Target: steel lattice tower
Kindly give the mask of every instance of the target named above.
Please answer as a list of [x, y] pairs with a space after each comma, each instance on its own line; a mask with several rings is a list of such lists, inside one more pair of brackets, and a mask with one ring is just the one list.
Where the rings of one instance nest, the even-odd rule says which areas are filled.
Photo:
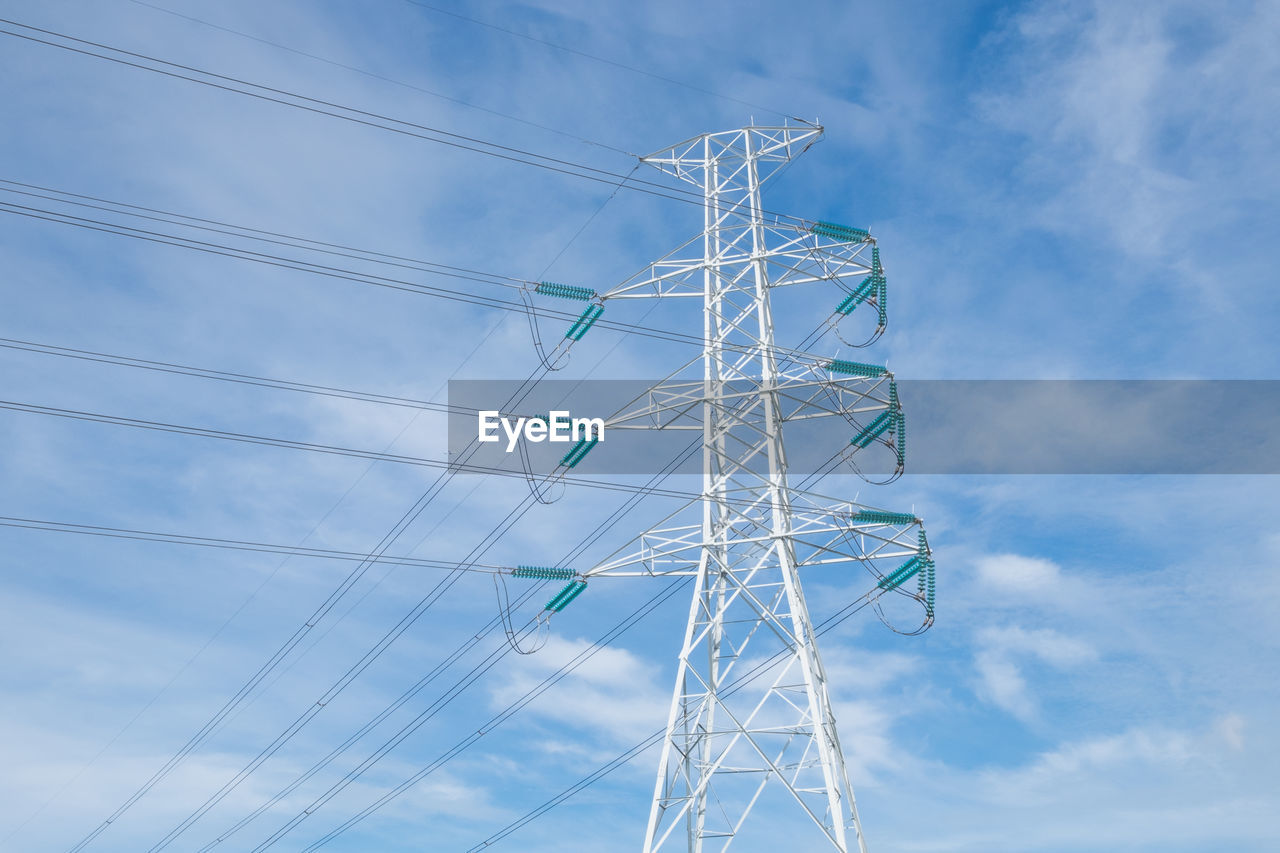
[[[693, 575], [695, 584], [643, 850], [726, 850], [739, 835], [751, 810], [764, 801], [790, 803], [813, 836], [790, 835], [791, 849], [866, 850], [824, 671], [798, 570], [804, 566], [908, 559], [894, 574], [880, 574], [877, 595], [894, 590], [932, 561], [915, 516], [874, 510], [790, 487], [782, 424], [800, 418], [842, 416], [858, 427], [873, 415], [883, 424], [873, 436], [891, 447], [901, 444], [902, 417], [892, 376], [883, 368], [777, 349], [769, 294], [780, 286], [833, 281], [850, 294], [836, 311], [869, 298], [883, 312], [883, 274], [874, 242], [866, 232], [823, 223], [805, 226], [765, 216], [760, 185], [822, 135], [820, 126], [803, 126], [753, 127], [698, 136], [642, 160], [702, 189], [705, 195], [703, 235], [687, 244], [605, 295], [605, 299], [702, 296], [705, 322], [701, 381], [670, 381], [654, 388], [646, 400], [610, 422], [609, 429], [701, 429], [703, 469], [701, 499], [688, 510], [701, 513], [701, 522], [650, 530], [628, 554], [582, 573], [582, 577]], [[761, 680], [740, 679], [753, 663], [776, 655], [779, 659]]]

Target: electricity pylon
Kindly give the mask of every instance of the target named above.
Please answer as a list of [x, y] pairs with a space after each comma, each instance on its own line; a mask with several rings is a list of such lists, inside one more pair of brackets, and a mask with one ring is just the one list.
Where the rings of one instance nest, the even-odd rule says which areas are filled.
[[[689, 510], [700, 510], [701, 522], [650, 530], [634, 549], [580, 576], [694, 576], [695, 582], [643, 851], [726, 849], [739, 837], [753, 808], [780, 802], [799, 807], [800, 824], [816, 828], [811, 841], [789, 829], [787, 849], [866, 850], [824, 669], [798, 569], [823, 564], [866, 564], [880, 581], [868, 598], [899, 590], [904, 580], [919, 573], [923, 604], [925, 568], [930, 576], [927, 621], [932, 619], [932, 563], [918, 518], [908, 514], [880, 511], [790, 487], [782, 424], [810, 417], [843, 416], [861, 430], [851, 443], [855, 450], [880, 442], [901, 453], [902, 418], [893, 377], [885, 368], [776, 348], [770, 294], [776, 288], [804, 283], [833, 282], [844, 294], [834, 319], [865, 303], [878, 307], [883, 328], [884, 278], [874, 240], [861, 229], [768, 217], [761, 206], [761, 183], [822, 136], [822, 127], [803, 125], [707, 133], [645, 158], [645, 162], [701, 188], [705, 198], [702, 235], [604, 295], [603, 299], [686, 297], [703, 299], [702, 380], [668, 382], [654, 388], [642, 402], [609, 421], [608, 429], [645, 428], [701, 430], [703, 467], [701, 497]], [[908, 561], [886, 575], [873, 568], [879, 560]], [[762, 678], [745, 678], [761, 661], [773, 659]]]

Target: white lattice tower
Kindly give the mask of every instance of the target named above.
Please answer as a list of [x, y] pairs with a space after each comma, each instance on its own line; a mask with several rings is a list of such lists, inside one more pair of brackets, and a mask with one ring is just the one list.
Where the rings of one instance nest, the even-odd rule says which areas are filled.
[[[766, 218], [761, 205], [760, 184], [821, 136], [820, 126], [790, 127], [753, 127], [703, 135], [646, 158], [646, 162], [702, 188], [706, 197], [700, 258], [679, 250], [609, 293], [604, 298], [702, 296], [704, 311], [703, 381], [659, 385], [644, 404], [609, 423], [611, 428], [694, 428], [680, 419], [698, 420], [702, 432], [703, 470], [700, 524], [649, 531], [637, 552], [586, 572], [583, 576], [692, 574], [695, 586], [643, 850], [725, 850], [741, 834], [749, 813], [764, 802], [796, 809], [812, 836], [788, 832], [791, 849], [866, 850], [832, 710], [827, 680], [797, 569], [807, 564], [916, 556], [907, 528], [919, 521], [906, 517], [858, 528], [858, 507], [790, 489], [782, 423], [816, 415], [860, 415], [891, 411], [897, 400], [884, 394], [890, 375], [832, 378], [822, 371], [831, 362], [789, 352], [781, 365], [775, 343], [769, 291], [784, 285], [872, 275], [861, 245], [824, 241], [810, 229]], [[781, 654], [763, 682], [735, 683], [750, 664]]]

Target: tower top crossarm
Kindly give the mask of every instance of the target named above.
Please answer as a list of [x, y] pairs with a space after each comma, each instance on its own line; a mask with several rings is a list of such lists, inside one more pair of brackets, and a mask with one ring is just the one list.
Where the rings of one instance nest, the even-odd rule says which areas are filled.
[[[763, 210], [761, 203], [761, 185], [824, 136], [821, 125], [804, 123], [796, 125], [756, 126], [702, 134], [642, 158], [642, 162], [698, 187], [705, 196], [703, 232], [602, 294], [604, 300], [679, 297], [703, 299], [705, 295], [703, 275], [709, 264], [746, 269], [758, 261], [768, 266], [757, 278], [760, 286], [772, 289], [827, 281], [841, 290], [837, 311], [843, 317], [863, 302], [882, 303], [870, 281], [877, 281], [875, 240], [867, 230]], [[706, 234], [716, 233], [717, 246], [713, 256], [706, 255]]]
[[[822, 137], [824, 130], [819, 124], [802, 123], [796, 125], [770, 126], [751, 126], [733, 130], [701, 134], [644, 157], [640, 160], [702, 189], [710, 187], [718, 194], [735, 190], [746, 190], [752, 182], [745, 173], [745, 163], [754, 162], [756, 171], [754, 182], [756, 187], [777, 172], [779, 168], [801, 154]], [[709, 168], [716, 171], [715, 181], [707, 181]], [[718, 168], [722, 164], [733, 165], [722, 173]]]

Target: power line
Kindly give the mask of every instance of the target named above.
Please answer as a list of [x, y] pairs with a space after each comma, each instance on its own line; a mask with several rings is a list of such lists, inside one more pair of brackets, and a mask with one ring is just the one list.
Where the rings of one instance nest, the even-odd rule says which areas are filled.
[[0, 338], [0, 348], [172, 374], [325, 396], [369, 402], [448, 414], [474, 414], [476, 410], [454, 405], [315, 384], [236, 373], [161, 361], [157, 361], [8, 338]]
[[[25, 196], [254, 241], [349, 258], [451, 278], [488, 284], [521, 291], [538, 284], [533, 280], [302, 237], [32, 184], [0, 178], [0, 191]], [[398, 290], [411, 289], [445, 299], [564, 320], [577, 320], [575, 314], [454, 290], [263, 252], [254, 252], [237, 246], [196, 240], [181, 235], [126, 226], [119, 223], [76, 216], [59, 211], [0, 201], [0, 211], [51, 222], [225, 256]], [[674, 342], [704, 346], [706, 339], [686, 333], [600, 318], [596, 326]], [[628, 175], [615, 187], [541, 273], [542, 277], [632, 177]], [[799, 349], [775, 347], [775, 352], [798, 356], [807, 355]], [[801, 346], [810, 345], [813, 334], [826, 331], [826, 326], [819, 326]]]
[[[312, 614], [241, 687], [170, 759], [136, 790], [107, 818], [71, 848], [70, 853], [75, 853], [91, 843], [162, 780], [221, 724], [305, 638], [320, 620], [324, 619], [373, 563], [366, 559], [358, 565]], [[370, 553], [371, 557], [381, 556], [421, 514], [454, 474], [455, 470], [447, 470], [439, 475], [430, 487], [404, 514]], [[535, 371], [526, 383], [539, 377], [539, 371]], [[392, 641], [397, 636], [393, 628]], [[382, 652], [375, 650], [374, 658]]]
[[[162, 779], [188, 754], [225, 720], [301, 641], [314, 625], [318, 618], [322, 618], [367, 570], [371, 563], [364, 560], [315, 613], [235, 695], [158, 771], [105, 821], [81, 840], [74, 849], [79, 850], [92, 841]], [[454, 472], [450, 471], [439, 476], [435, 482], [402, 517], [369, 556], [381, 556], [409, 525], [415, 521], [439, 492]], [[496, 324], [476, 345], [464, 361], [469, 360], [496, 329]], [[522, 387], [523, 389], [546, 373], [544, 369], [533, 373]], [[517, 390], [509, 402], [519, 402], [524, 391]], [[593, 219], [614, 195], [612, 193], [592, 215]], [[376, 582], [360, 601], [377, 587]], [[358, 602], [338, 619], [345, 618]], [[332, 630], [335, 625], [330, 625], [322, 637]], [[616, 350], [620, 343], [615, 343], [609, 352]]]
[[[310, 851], [326, 844], [411, 787], [478, 741], [548, 690], [663, 603], [689, 584], [689, 579], [681, 579], [666, 586], [571, 660], [497, 714], [479, 725], [475, 730], [429, 764], [304, 850]], [[253, 849], [255, 853], [269, 848], [316, 810], [361, 775], [373, 762], [366, 759], [262, 843]], [[369, 758], [376, 760], [399, 743], [417, 728], [406, 726]]]
[[[438, 583], [407, 615], [355, 664], [318, 700], [303, 713], [211, 797], [175, 827], [159, 842], [150, 849], [149, 853], [155, 853], [167, 846], [250, 775], [304, 727], [393, 643], [406, 630], [413, 624], [450, 588], [462, 577], [461, 572], [455, 572]], [[469, 553], [468, 558], [485, 553], [531, 508], [536, 498], [529, 494], [515, 509]], [[664, 473], [651, 478], [650, 484], [664, 477]], [[678, 466], [680, 460], [676, 459], [669, 467]], [[644, 492], [651, 495], [656, 489], [649, 488]], [[687, 452], [692, 453], [696, 448], [696, 443]], [[426, 720], [420, 719], [418, 725]]]
[[[0, 191], [202, 231], [353, 259], [516, 290], [526, 290], [539, 282], [497, 273], [391, 254], [266, 230], [27, 183], [0, 178]], [[58, 218], [44, 220], [67, 225], [85, 223], [111, 229], [120, 236], [142, 235], [181, 242], [168, 244], [198, 250], [202, 247], [225, 250], [244, 260], [268, 259], [315, 268], [298, 271], [325, 271], [370, 278], [386, 284], [411, 287], [439, 297], [527, 313], [531, 310], [540, 315], [558, 319], [575, 320], [576, 314], [496, 299], [447, 288], [439, 288], [399, 279], [374, 276], [358, 271], [267, 253], [252, 252], [236, 246], [195, 240], [181, 235], [135, 228], [114, 222], [75, 216], [59, 211], [0, 201], [0, 211], [21, 215], [24, 211]], [[683, 333], [600, 319], [596, 325], [607, 328], [630, 329], [667, 339], [702, 344], [702, 339]], [[595, 219], [634, 173], [634, 168], [588, 217], [566, 244], [547, 265], [548, 271]]]
[[735, 97], [727, 95], [613, 60], [532, 36], [470, 17], [417, 0], [404, 0], [404, 2], [461, 20], [598, 62], [635, 73], [727, 101], [765, 111], [783, 118], [794, 118], [790, 114]]
[[[311, 704], [212, 797], [202, 806], [175, 827], [159, 842], [151, 847], [149, 853], [165, 848], [175, 838], [280, 748], [307, 725], [384, 653], [398, 638], [421, 618], [463, 575], [463, 571], [455, 570], [442, 579], [425, 595], [394, 625]], [[462, 564], [469, 565], [505, 535], [535, 502], [533, 495], [527, 495], [468, 554]]]
[[[380, 799], [306, 849], [310, 851], [325, 845], [442, 766], [485, 734], [508, 719], [591, 657], [629, 627], [626, 620], [620, 625], [487, 722], [477, 731]], [[496, 664], [496, 660], [490, 659], [475, 668], [454, 686], [452, 696], [434, 704], [405, 726], [361, 764], [352, 770], [256, 849], [255, 853], [270, 847], [284, 835], [357, 778], [433, 716], [446, 704]], [[636, 756], [662, 738], [663, 730], [659, 731], [608, 764], [554, 799], [479, 845], [474, 851], [504, 837]], [[876, 589], [851, 603], [819, 625], [818, 634], [824, 633], [877, 599], [884, 591]], [[726, 695], [734, 692], [780, 660], [784, 655], [779, 652], [740, 677], [726, 690]], [[277, 802], [326, 764], [327, 760], [258, 808], [257, 814]], [[651, 613], [655, 598], [666, 600], [689, 581], [683, 581], [671, 585], [640, 609]], [[225, 834], [200, 850], [205, 853], [226, 838]], [[699, 445], [694, 441], [686, 453], [697, 451]], [[238, 824], [237, 828], [246, 824], [252, 816]], [[509, 649], [501, 652], [499, 658], [507, 656]]]
[[[59, 203], [214, 233], [406, 269], [518, 289], [536, 283], [528, 280], [480, 270], [380, 252], [204, 218], [11, 180], [0, 179], [1, 191]], [[33, 210], [44, 210], [40, 208], [25, 208]]]
[[[606, 170], [429, 126], [327, 101], [213, 72], [6, 19], [0, 18], [0, 23], [21, 28], [68, 41], [212, 78], [204, 79], [111, 56], [29, 35], [1, 29], [2, 34], [186, 81], [282, 105], [501, 159], [603, 183], [616, 183], [623, 175]], [[700, 196], [685, 190], [642, 179], [634, 182], [649, 187], [633, 186], [635, 190], [674, 200], [700, 204]], [[261, 91], [249, 91], [238, 86], [248, 87]]]
[[[0, 409], [113, 425], [139, 428], [198, 437], [211, 438], [290, 449], [390, 462], [444, 470], [455, 473], [485, 474], [524, 479], [527, 475], [522, 472], [464, 462], [451, 462], [404, 455], [363, 450], [198, 427], [187, 426], [143, 419], [128, 418], [97, 413], [0, 400]], [[555, 479], [566, 484], [613, 491], [634, 492], [642, 487], [579, 476], [560, 474]], [[661, 489], [651, 493], [658, 496], [691, 499], [698, 497], [697, 493], [672, 489]]]
[[[420, 681], [365, 725], [339, 747], [271, 799], [244, 817], [202, 850], [208, 850], [238, 831], [315, 774], [411, 698], [475, 643], [469, 640], [426, 678]], [[231, 780], [186, 818], [152, 849], [153, 853], [165, 847], [226, 796], [300, 730], [314, 715], [316, 709], [312, 709], [263, 750]], [[419, 727], [497, 662], [491, 658], [488, 664], [476, 668], [421, 714], [395, 737], [362, 763], [361, 767], [365, 769], [375, 763], [412, 731]], [[655, 492], [655, 485], [677, 469], [683, 461], [698, 450], [699, 443], [694, 441], [658, 474], [652, 478], [640, 494], [633, 495], [619, 512], [606, 524], [602, 525], [563, 562], [569, 562], [635, 506], [642, 496]], [[495, 626], [492, 621], [489, 627], [475, 637], [476, 643]], [[456, 581], [456, 577], [441, 583], [451, 586]], [[507, 655], [508, 647], [499, 657]], [[527, 600], [532, 591], [521, 599]]]
[[[190, 814], [159, 843], [152, 849], [157, 850], [164, 847], [188, 828], [205, 813], [228, 794], [305, 725], [314, 714], [306, 714], [264, 749], [244, 768], [194, 812]], [[479, 642], [484, 634], [477, 634], [474, 639], [466, 642], [430, 674], [404, 693], [398, 701], [378, 715], [355, 735], [324, 759], [300, 780], [296, 780], [294, 784], [277, 797], [275, 801], [300, 784], [357, 741], [383, 719], [406, 702], [445, 669], [464, 654], [475, 642]], [[664, 478], [671, 470], [665, 470], [649, 480], [648, 488], [643, 488], [629, 497], [620, 511], [616, 513], [606, 522], [599, 525], [594, 533], [588, 536], [569, 557], [566, 562], [570, 561], [574, 555], [589, 546], [635, 507], [643, 497], [653, 493], [653, 486]], [[268, 803], [243, 818], [234, 826], [219, 837], [219, 841], [245, 826], [271, 804]], [[530, 505], [527, 498], [525, 503], [511, 512], [519, 517], [524, 514]], [[532, 589], [519, 600], [521, 604], [536, 592]], [[678, 459], [669, 464], [668, 469], [674, 469], [682, 461]], [[456, 582], [457, 576], [452, 580], [443, 581], [446, 588]], [[492, 623], [485, 633], [503, 620], [500, 618]], [[416, 616], [411, 613], [414, 621], [421, 615], [420, 611]], [[518, 402], [520, 398], [513, 394], [512, 399]], [[691, 445], [690, 452], [696, 449], [696, 445]], [[489, 536], [500, 535], [497, 530]], [[214, 846], [210, 843], [205, 849]]]
[[51, 532], [67, 533], [128, 540], [168, 543], [181, 545], [347, 561], [362, 561], [416, 567], [468, 571], [490, 574], [505, 572], [509, 567], [492, 564], [470, 564], [397, 555], [388, 556], [333, 549], [324, 549], [223, 538], [151, 531], [128, 528], [9, 516], [0, 516], [0, 526]]
[[436, 91], [325, 57], [205, 20], [141, 0], [129, 0], [135, 4], [242, 38], [246, 39], [319, 62], [359, 74], [366, 77], [395, 85], [455, 104], [559, 135], [589, 145], [601, 147], [628, 156], [636, 156], [630, 152], [615, 146], [479, 105]]
[[[183, 760], [202, 743], [303, 640], [361, 578], [373, 563], [423, 511], [433, 495], [430, 488], [400, 519], [369, 554], [329, 595], [268, 659], [206, 723], [106, 819], [71, 848], [71, 853], [82, 850], [161, 781]], [[438, 486], [445, 475], [441, 474], [433, 486]]]
[[[80, 217], [56, 211], [0, 201], [0, 212], [125, 237], [322, 276], [330, 278], [512, 312], [574, 322], [579, 316], [572, 313], [435, 286], [264, 252], [258, 252], [229, 245], [198, 240], [164, 232], [135, 228], [117, 223]], [[596, 327], [668, 342], [702, 347], [706, 341], [702, 337], [681, 332], [602, 318], [593, 323]], [[474, 281], [516, 289], [516, 285], [456, 273], [422, 270], [437, 275]], [[816, 358], [812, 354], [774, 345], [771, 351], [799, 360]], [[724, 343], [725, 350], [735, 352], [746, 349], [741, 344]]]
[[[0, 23], [149, 62], [212, 78], [207, 80], [52, 41], [0, 28], [1, 34], [230, 92], [424, 140], [601, 183], [616, 184], [625, 178], [623, 174], [478, 138], [327, 101], [158, 58], [7, 19], [0, 18]], [[627, 184], [629, 189], [702, 207], [703, 199], [700, 193], [644, 179], [634, 179]], [[803, 218], [762, 209], [742, 207], [745, 212], [758, 212], [804, 226], [811, 224]], [[261, 91], [248, 91], [237, 86], [249, 87]]]
[[[256, 252], [227, 245], [195, 240], [162, 232], [152, 231], [35, 208], [0, 202], [1, 212], [162, 244], [348, 281], [484, 307], [569, 321], [577, 320], [577, 316], [571, 313], [454, 290], [266, 253]], [[594, 325], [660, 340], [701, 346], [701, 340], [695, 336], [601, 318]]]
[[[299, 717], [283, 734], [279, 736], [199, 810], [172, 831], [153, 850], [163, 848], [244, 779], [303, 727], [374, 660], [405, 630], [423, 614], [461, 575], [455, 572], [452, 577], [441, 581], [405, 618], [333, 686], [330, 691]], [[532, 504], [531, 498], [526, 498], [522, 505], [511, 511], [505, 521], [487, 538], [491, 542], [517, 521]], [[651, 485], [667, 473], [650, 481], [650, 488], [642, 490], [645, 495], [658, 492]], [[81, 843], [81, 847], [105, 828], [106, 823]], [[695, 441], [686, 452], [686, 456], [695, 451], [697, 446]], [[678, 467], [681, 460], [678, 458], [671, 463], [670, 468]], [[472, 553], [478, 553], [484, 546], [483, 541]], [[636, 505], [633, 497], [631, 505]], [[131, 802], [121, 808], [127, 808]]]
[[[563, 667], [487, 723], [481, 726], [476, 735], [471, 736], [438, 758], [432, 763], [357, 815], [304, 850], [311, 851], [323, 846], [408, 789], [472, 744], [481, 736], [508, 719], [539, 695], [559, 681], [619, 635], [620, 631], [598, 642]], [[421, 716], [408, 724], [380, 749], [354, 770], [349, 772], [338, 784], [344, 787], [354, 780], [388, 752], [390, 748], [401, 741], [430, 718]], [[824, 633], [879, 597], [884, 591], [876, 589], [838, 611], [818, 626], [820, 633]], [[262, 845], [255, 849], [255, 853], [273, 845], [283, 834], [303, 820], [342, 788], [335, 786], [319, 800], [314, 802]], [[779, 653], [760, 664], [730, 685], [728, 693], [734, 692], [762, 671], [777, 662], [783, 654]], [[630, 759], [661, 738], [664, 731], [660, 731], [623, 755]], [[682, 455], [669, 464], [668, 470], [674, 470], [684, 458], [700, 449], [700, 442], [695, 440], [686, 449]], [[826, 471], [812, 473], [801, 482], [801, 488], [811, 485], [826, 476]], [[303, 778], [279, 793], [270, 803], [277, 802], [302, 783]], [[659, 591], [658, 596], [671, 595], [687, 582], [683, 581], [669, 586], [665, 592]], [[433, 716], [440, 709], [434, 706], [422, 714]], [[215, 846], [216, 842], [205, 846], [199, 853], [207, 853]], [[619, 764], [603, 773], [597, 772], [602, 777], [625, 761], [614, 760]], [[236, 828], [244, 826], [250, 819], [244, 819]], [[264, 810], [269, 804], [264, 804], [258, 811]], [[488, 667], [474, 677], [479, 678]], [[563, 795], [559, 801], [568, 798]], [[572, 788], [569, 797], [575, 792]], [[224, 836], [219, 836], [218, 841], [222, 840]]]
[[[182, 760], [218, 727], [306, 636], [318, 621], [328, 613], [372, 564], [365, 560], [330, 596], [304, 625], [297, 630], [238, 692], [173, 756], [102, 823], [79, 841], [72, 849], [72, 853], [82, 849], [96, 838], [121, 815], [156, 785]], [[404, 515], [370, 555], [381, 555], [425, 509], [456, 471], [450, 470], [440, 475], [432, 485]], [[366, 652], [366, 667], [423, 612], [416, 608], [399, 627], [384, 637], [386, 644]], [[545, 368], [534, 372], [511, 397], [509, 404], [518, 403], [527, 392], [527, 387], [547, 372]], [[522, 509], [514, 510], [507, 517], [512, 525], [530, 504], [526, 498]], [[425, 609], [435, 601], [430, 595], [418, 604]], [[501, 524], [492, 535], [501, 535], [504, 531]], [[350, 677], [354, 679], [364, 668], [360, 667]], [[345, 684], [335, 685], [340, 692]], [[310, 719], [304, 715], [303, 726]], [[442, 593], [441, 584], [436, 589]]]
[[[208, 851], [234, 834], [289, 795], [390, 716], [503, 623], [501, 615], [492, 620], [480, 631], [470, 636], [429, 673], [412, 686], [318, 762], [206, 845], [200, 850]], [[648, 493], [640, 492], [630, 496], [622, 506], [601, 523], [556, 565], [571, 565], [576, 557], [636, 508]], [[491, 663], [472, 678], [457, 682], [415, 719], [418, 727], [459, 695], [513, 647], [506, 643], [484, 658]], [[231, 785], [226, 786], [185, 819], [168, 838], [173, 838], [225, 797], [246, 777], [238, 775]], [[698, 445], [694, 441], [687, 450], [650, 479], [646, 485], [652, 487], [666, 478], [689, 455], [697, 451]], [[539, 584], [519, 597], [513, 607], [518, 607], [532, 598], [546, 584]], [[261, 755], [250, 764], [255, 766], [270, 755]], [[270, 752], [274, 752], [284, 742], [278, 741], [272, 744]]]
[[[474, 668], [439, 699], [413, 719], [318, 799], [256, 849], [261, 850], [271, 846], [299, 823], [388, 754], [394, 748], [496, 664], [498, 659], [506, 656], [512, 648], [509, 644], [498, 656], [491, 656], [483, 663]], [[210, 843], [201, 849], [201, 853], [211, 850], [219, 843], [245, 826], [268, 808], [280, 801], [330, 762], [404, 703], [419, 688], [415, 687], [408, 692], [363, 727], [342, 746], [283, 789], [274, 797], [260, 806]], [[595, 653], [596, 648], [544, 681], [542, 685], [527, 695], [525, 700], [516, 703], [496, 719], [503, 721], [557, 682], [576, 666]], [[664, 479], [679, 467], [682, 462], [700, 449], [700, 441], [694, 440], [657, 475], [649, 481], [651, 486]], [[470, 741], [455, 748], [441, 757], [424, 772], [429, 773], [470, 745]], [[592, 539], [597, 539], [604, 533], [598, 528]], [[579, 553], [587, 546], [584, 542], [573, 553]], [[575, 557], [572, 553], [563, 563], [571, 563]], [[616, 514], [609, 527], [622, 517]], [[673, 594], [678, 585], [674, 585], [667, 594]], [[632, 505], [639, 500], [638, 496], [631, 499]], [[487, 724], [480, 733], [493, 727]], [[219, 798], [230, 792], [224, 789]], [[491, 622], [485, 633], [494, 626]]]
[[[466, 853], [476, 853], [486, 850], [624, 765], [661, 741], [665, 732], [661, 728], [648, 737], [631, 747], [567, 788], [469, 849]], [[823, 622], [817, 629], [816, 633], [821, 636], [875, 601], [879, 594], [864, 596], [851, 603]], [[754, 667], [736, 680], [725, 692], [730, 695], [779, 662], [783, 657], [782, 653], [777, 653]]]
[[[201, 654], [206, 651], [239, 614], [243, 611], [277, 574], [290, 558], [287, 554], [249, 595], [170, 679], [101, 749], [49, 798], [20, 824], [12, 829], [0, 843], [2, 844], [31, 822], [50, 804], [55, 800], [121, 737], [160, 697]], [[334, 505], [330, 507], [316, 524], [301, 541], [304, 543], [314, 535], [329, 517], [373, 468], [375, 461], [370, 461], [361, 474], [347, 489]], [[500, 322], [491, 326], [487, 334], [481, 337], [459, 366], [454, 369], [454, 374], [472, 358], [499, 326]], [[384, 541], [377, 551], [368, 556], [378, 556], [392, 545], [398, 534], [393, 526], [393, 538], [389, 541]], [[388, 444], [387, 449], [395, 445], [404, 432], [416, 419], [416, 413], [397, 436]], [[214, 725], [210, 732], [217, 729], [219, 714], [210, 723]], [[356, 569], [356, 573], [361, 573], [369, 568], [367, 564]], [[361, 598], [362, 601], [379, 583], [375, 583]], [[339, 616], [337, 622], [342, 621], [350, 611]], [[233, 701], [223, 709], [236, 706]], [[326, 636], [333, 627], [329, 627], [322, 636]], [[472, 489], [472, 494], [479, 486], [478, 482]], [[303, 656], [311, 650], [306, 649]], [[443, 389], [443, 385], [436, 393]]]
[[[422, 511], [433, 496], [433, 492], [429, 491], [418, 503], [415, 508], [411, 508], [391, 532], [386, 536], [381, 544], [369, 555], [375, 557], [382, 555], [387, 547], [400, 535], [407, 523], [411, 523]], [[166, 767], [161, 770], [152, 780], [135, 794], [129, 801], [100, 827], [92, 833], [77, 846], [77, 850], [87, 843], [93, 840], [102, 830], [108, 824], [125, 809], [134, 802], [142, 795], [169, 770], [175, 765], [171, 761]], [[278, 656], [282, 653], [287, 654], [292, 647], [298, 642], [300, 642], [300, 636], [310, 629], [314, 623], [310, 621], [300, 631], [300, 633], [295, 635], [293, 642], [288, 642], [266, 666], [260, 670], [257, 679], [251, 679], [246, 686], [247, 689], [252, 690], [255, 683], [260, 680], [268, 672], [284, 658]], [[214, 719], [188, 743], [188, 748], [193, 748], [200, 741], [202, 733], [209, 731], [208, 725], [216, 726], [218, 723], [218, 714]], [[346, 584], [335, 591], [337, 598], [332, 596], [327, 603], [330, 607], [350, 588], [350, 584]], [[224, 706], [223, 713], [227, 712], [231, 708], [236, 704], [237, 699], [242, 698], [247, 695], [242, 687], [242, 692], [232, 699], [227, 706]], [[369, 565], [369, 561], [362, 561], [362, 565], [353, 576], [357, 578]], [[605, 201], [600, 207], [603, 208], [622, 185], [621, 182], [614, 191]], [[180, 761], [184, 754], [181, 750], [174, 758]], [[316, 613], [321, 617], [327, 612], [327, 607]], [[599, 208], [592, 215], [592, 220], [599, 213]], [[437, 479], [437, 486], [441, 481], [441, 479]], [[481, 344], [477, 344], [476, 350], [483, 342], [482, 340]], [[616, 349], [617, 344], [613, 347]], [[438, 490], [434, 493], [438, 494]], [[588, 225], [591, 220], [588, 220]]]
[[[372, 563], [369, 559], [362, 561], [254, 674], [170, 759], [136, 790], [107, 818], [71, 848], [70, 853], [75, 853], [90, 844], [114, 822], [161, 781], [189, 754], [202, 743], [303, 640], [363, 576]], [[452, 470], [440, 474], [431, 486], [404, 514], [370, 553], [370, 557], [381, 556], [422, 513], [452, 475]]]
[[[647, 493], [656, 493], [657, 490], [653, 489], [649, 489]], [[691, 451], [696, 448], [696, 443], [692, 445], [691, 446]], [[677, 464], [678, 462], [680, 460], [677, 460]], [[250, 771], [251, 773], [251, 768]]]

